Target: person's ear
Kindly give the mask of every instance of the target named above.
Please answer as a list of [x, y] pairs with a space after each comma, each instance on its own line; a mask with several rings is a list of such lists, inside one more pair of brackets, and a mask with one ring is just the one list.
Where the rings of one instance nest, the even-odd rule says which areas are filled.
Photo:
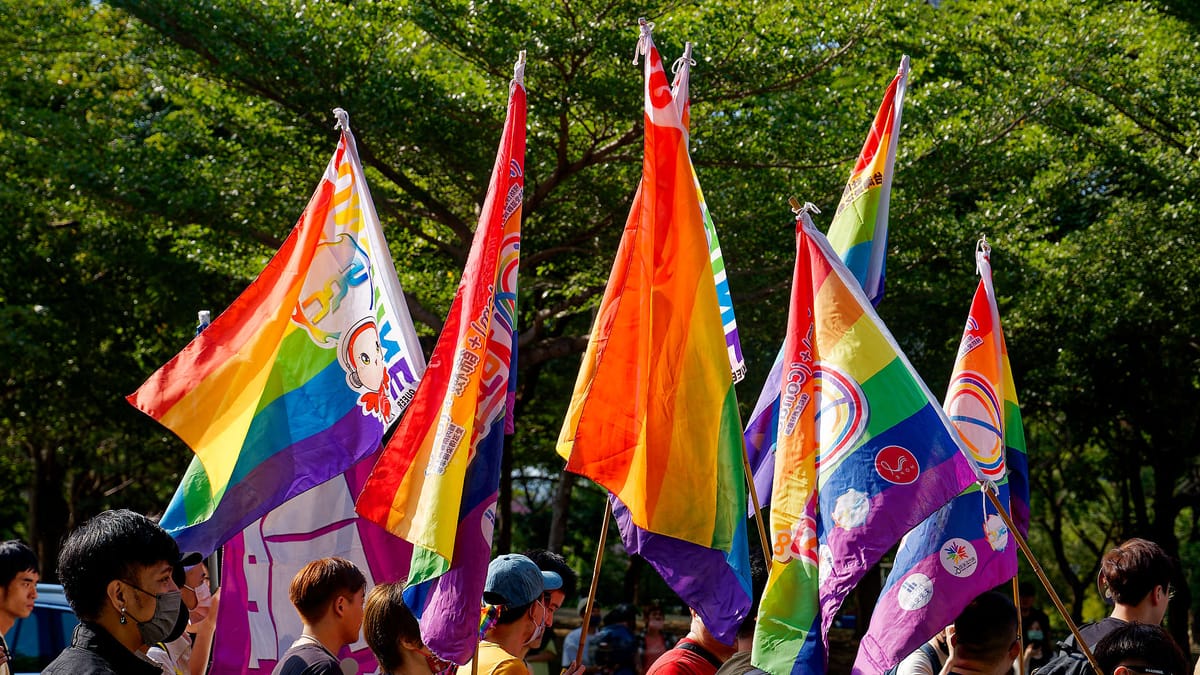
[[399, 638], [398, 642], [404, 649], [412, 651], [421, 651], [424, 647], [422, 642], [418, 640]]
[[344, 615], [347, 600], [346, 600], [345, 596], [337, 595], [334, 604], [334, 610], [336, 616], [340, 617]]
[[1014, 660], [1021, 652], [1021, 641], [1018, 639], [1014, 639], [1012, 644], [1010, 647], [1008, 656], [1010, 660]]

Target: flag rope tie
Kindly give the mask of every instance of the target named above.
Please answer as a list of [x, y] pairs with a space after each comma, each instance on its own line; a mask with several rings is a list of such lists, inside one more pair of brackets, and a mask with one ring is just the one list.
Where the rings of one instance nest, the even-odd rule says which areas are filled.
[[525, 70], [526, 62], [526, 50], [521, 50], [514, 66], [513, 79], [513, 83], [524, 87]]
[[332, 112], [336, 119], [335, 130], [340, 129], [350, 133], [349, 116], [347, 111], [339, 107], [332, 110]]
[[635, 49], [635, 53], [633, 59], [633, 64], [637, 65], [639, 56], [644, 55], [648, 44], [651, 33], [654, 27], [654, 23], [648, 21], [643, 17], [639, 17], [638, 22], [640, 29], [640, 34]]
[[683, 55], [676, 60], [672, 67], [672, 74], [677, 74], [679, 70], [685, 66], [690, 67], [694, 67], [697, 63], [692, 56], [692, 42], [686, 42]]

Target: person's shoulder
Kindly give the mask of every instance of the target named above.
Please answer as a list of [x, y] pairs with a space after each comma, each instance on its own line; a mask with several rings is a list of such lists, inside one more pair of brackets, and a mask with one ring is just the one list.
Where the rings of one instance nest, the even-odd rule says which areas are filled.
[[68, 647], [62, 652], [42, 671], [42, 675], [117, 675], [108, 662], [93, 652], [72, 647]]
[[323, 649], [313, 644], [301, 644], [292, 646], [285, 652], [277, 663], [271, 675], [341, 675], [340, 665]]

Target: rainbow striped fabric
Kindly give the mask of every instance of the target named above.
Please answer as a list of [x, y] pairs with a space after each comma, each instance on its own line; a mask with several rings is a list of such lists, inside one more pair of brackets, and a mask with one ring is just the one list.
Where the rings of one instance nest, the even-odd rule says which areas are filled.
[[358, 513], [415, 545], [405, 598], [420, 620], [423, 641], [436, 655], [459, 664], [466, 663], [474, 652], [481, 600], [490, 553], [506, 422], [511, 416], [510, 395], [515, 385], [517, 279], [519, 260], [526, 132], [526, 94], [523, 81], [524, 52], [510, 87], [507, 117], [489, 187], [464, 273], [429, 365], [409, 411], [390, 440], [357, 501]]
[[643, 174], [587, 348], [556, 450], [567, 460], [567, 469], [600, 483], [627, 507], [632, 523], [643, 529], [728, 553], [744, 515], [745, 493], [740, 424], [704, 224], [687, 151], [687, 131], [646, 24], [639, 44], [645, 54], [645, 141]]
[[[828, 240], [876, 307], [883, 296], [883, 289], [890, 196], [903, 102], [910, 62], [905, 55], [901, 61], [898, 73], [889, 86], [847, 184], [828, 232]], [[776, 436], [783, 354], [782, 345], [745, 429], [746, 451], [754, 477], [756, 493], [763, 508], [771, 503]]]
[[844, 264], [802, 210], [797, 222], [797, 256], [784, 358], [770, 531], [774, 549], [768, 584], [760, 605], [752, 663], [771, 674], [826, 672], [826, 635], [845, 596], [902, 535], [973, 482], [974, 475], [950, 421], [912, 368]]
[[[884, 673], [949, 623], [978, 595], [1011, 579], [1017, 572], [1017, 545], [1010, 540], [1008, 528], [978, 487], [974, 484], [905, 536], [872, 617], [869, 629], [861, 641], [853, 673]], [[980, 279], [969, 313], [944, 407], [963, 439], [983, 478], [996, 484], [1000, 503], [1011, 505], [1014, 516], [1022, 512], [1016, 523], [1022, 535], [1027, 534], [1029, 485], [1022, 423], [992, 282], [988, 247], [983, 242], [976, 256]]]
[[127, 399], [178, 435], [196, 453], [160, 523], [187, 549], [207, 554], [282, 502], [343, 472], [377, 448], [386, 428], [397, 420], [412, 396], [425, 363], [373, 205], [345, 113], [339, 110], [343, 130], [339, 145], [302, 217], [258, 278], [208, 327]]
[[901, 123], [903, 102], [909, 69], [909, 59], [904, 55], [896, 75], [888, 87], [842, 196], [829, 229], [828, 239], [833, 248], [846, 264], [873, 303], [878, 304], [884, 293], [885, 269], [890, 194]]
[[[736, 522], [731, 546], [725, 550], [646, 530], [634, 523], [630, 509], [614, 495], [610, 494], [611, 506], [627, 553], [643, 557], [687, 605], [699, 613], [709, 631], [723, 641], [732, 642], [739, 626], [749, 613], [751, 598], [747, 529], [745, 519]], [[700, 191], [698, 179], [689, 159], [689, 167], [708, 237], [710, 260], [725, 329], [727, 351], [734, 377], [744, 368], [740, 355], [732, 309], [716, 234]], [[689, 45], [684, 57], [677, 61], [676, 79], [672, 87], [672, 96], [685, 133], [683, 142], [686, 150], [688, 119], [688, 84], [691, 61]], [[648, 53], [646, 60], [647, 66], [661, 59], [647, 29], [642, 45]], [[656, 84], [665, 74], [650, 67], [648, 78]], [[641, 190], [635, 200], [641, 202]]]

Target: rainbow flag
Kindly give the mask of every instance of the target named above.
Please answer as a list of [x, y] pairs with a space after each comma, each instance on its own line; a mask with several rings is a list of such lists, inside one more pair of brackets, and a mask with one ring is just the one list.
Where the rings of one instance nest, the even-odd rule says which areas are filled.
[[886, 249], [890, 194], [901, 124], [903, 102], [909, 70], [909, 58], [903, 56], [896, 75], [886, 91], [854, 168], [846, 185], [829, 229], [828, 238], [833, 248], [846, 264], [873, 303], [878, 304], [884, 293]]
[[488, 191], [461, 282], [428, 367], [410, 409], [391, 438], [356, 503], [360, 515], [415, 545], [405, 599], [419, 619], [424, 642], [437, 656], [464, 665], [474, 653], [482, 594], [491, 547], [506, 422], [511, 417], [510, 394], [515, 384], [517, 279], [524, 178], [526, 103], [523, 51], [510, 86], [507, 116]]
[[[1017, 546], [1010, 539], [1007, 527], [976, 483], [905, 536], [859, 649], [853, 673], [884, 673], [949, 623], [978, 595], [1011, 579], [1017, 572]], [[987, 244], [982, 241], [976, 256], [980, 278], [964, 331], [944, 408], [963, 439], [983, 479], [996, 484], [1000, 503], [1010, 504], [1014, 513], [1024, 504], [1023, 519], [1016, 523], [1023, 536], [1028, 530], [1028, 471], [1021, 418], [998, 312]]]
[[343, 135], [302, 218], [258, 278], [214, 321], [127, 399], [178, 435], [196, 453], [161, 521], [183, 549], [209, 553], [282, 502], [338, 475], [378, 448], [385, 430], [399, 418], [411, 397], [425, 364], [398, 279], [372, 203], [345, 112], [337, 110]]
[[645, 137], [643, 174], [586, 351], [557, 448], [567, 462], [567, 470], [583, 475], [607, 488], [627, 508], [633, 524], [648, 531], [728, 553], [744, 515], [745, 492], [739, 419], [705, 230], [687, 151], [687, 133], [647, 25], [643, 23], [639, 47], [645, 55]]
[[[688, 161], [696, 188], [709, 247], [710, 260], [713, 271], [734, 384], [744, 379], [746, 367], [740, 341], [730, 288], [716, 229], [689, 152]], [[683, 56], [674, 65], [675, 78], [672, 83], [672, 94], [685, 131], [690, 129], [690, 67], [696, 63], [692, 58], [692, 43], [687, 42]]]
[[[736, 520], [731, 546], [725, 550], [646, 530], [635, 524], [630, 509], [611, 493], [610, 500], [617, 525], [628, 553], [642, 556], [687, 605], [700, 614], [710, 632], [723, 641], [733, 643], [739, 626], [749, 613], [752, 593], [749, 566], [747, 526], [744, 519]], [[704, 219], [714, 280], [719, 298], [723, 284], [726, 299], [721, 301], [722, 320], [728, 314], [729, 320], [724, 321], [727, 352], [733, 377], [737, 376], [740, 348], [731, 348], [729, 328], [733, 326], [733, 345], [737, 346], [736, 323], [732, 321], [732, 307], [724, 277], [719, 247], [715, 248], [716, 234], [704, 204], [697, 177], [689, 159], [689, 168]], [[676, 78], [672, 88], [672, 96], [684, 134], [682, 141], [686, 157], [687, 135], [688, 80], [691, 62], [689, 44], [683, 58], [677, 61]], [[647, 79], [656, 87], [665, 76], [660, 67], [655, 72], [651, 64], [662, 62], [645, 25], [641, 47], [646, 50]], [[640, 188], [634, 203], [641, 203], [642, 193]], [[677, 156], [669, 155], [665, 159], [674, 161]], [[657, 156], [646, 161], [661, 161]]]
[[[844, 191], [828, 232], [828, 240], [876, 307], [883, 294], [890, 193], [900, 126], [903, 101], [909, 69], [909, 59], [905, 56], [894, 79], [890, 83]], [[782, 345], [745, 429], [746, 449], [761, 506], [766, 507], [771, 501], [775, 450], [779, 408], [779, 388], [782, 378], [783, 350]]]
[[751, 663], [772, 674], [826, 672], [827, 632], [845, 596], [902, 535], [969, 485], [975, 477], [953, 427], [900, 349], [849, 272], [804, 211], [797, 218], [797, 258], [785, 345], [770, 531], [774, 547], [768, 582], [760, 607]]

